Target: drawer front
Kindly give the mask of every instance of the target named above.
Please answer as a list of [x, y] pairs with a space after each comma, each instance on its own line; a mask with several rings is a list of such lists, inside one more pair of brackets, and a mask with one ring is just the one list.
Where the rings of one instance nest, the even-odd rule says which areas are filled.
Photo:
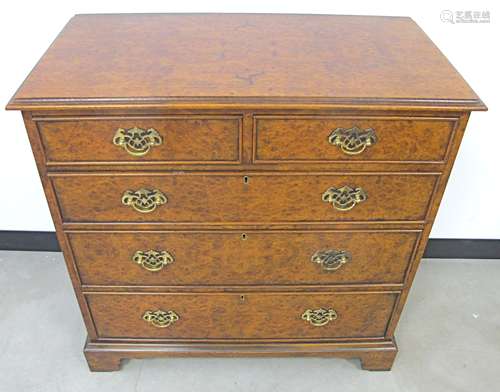
[[[89, 174], [55, 174], [51, 176], [58, 198], [64, 221], [69, 222], [154, 222], [211, 223], [226, 223], [230, 222], [251, 223], [358, 221], [421, 221], [425, 219], [428, 204], [438, 176], [433, 174], [394, 174], [374, 175], [366, 174], [334, 175], [322, 173], [318, 174], [250, 174], [246, 176], [241, 174], [165, 173], [161, 175], [138, 173], [129, 175]], [[336, 208], [352, 208], [348, 210], [340, 210]]]
[[443, 162], [446, 158], [448, 149], [457, 121], [452, 119], [359, 118], [331, 117], [255, 117], [255, 162], [302, 162], [306, 161], [323, 163], [341, 161], [410, 162], [414, 161], [433, 162]]
[[258, 231], [254, 232], [179, 232], [157, 233], [146, 232], [126, 233], [72, 232], [68, 235], [82, 283], [89, 285], [232, 285], [313, 284], [380, 283], [402, 283], [420, 232], [406, 232], [320, 231], [316, 232], [300, 231], [286, 232]]
[[124, 162], [132, 164], [149, 162], [158, 163], [236, 163], [240, 162], [241, 122], [239, 117], [184, 117], [103, 119], [71, 121], [38, 121], [37, 124], [45, 150], [46, 159], [49, 164], [64, 163], [82, 164], [87, 163], [123, 164]]
[[[384, 336], [389, 319], [397, 297], [397, 293], [306, 293], [257, 293], [167, 294], [88, 294], [87, 298], [99, 338], [145, 338], [168, 339], [213, 339], [330, 338], [367, 338]], [[326, 312], [317, 312], [322, 308]]]

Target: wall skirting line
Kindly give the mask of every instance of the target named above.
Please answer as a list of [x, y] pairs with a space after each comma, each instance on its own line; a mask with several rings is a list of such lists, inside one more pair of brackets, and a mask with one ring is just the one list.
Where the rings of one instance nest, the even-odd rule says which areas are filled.
[[[426, 258], [448, 258], [471, 259], [500, 259], [500, 239], [430, 239], [427, 246], [424, 256]], [[59, 252], [60, 248], [56, 237], [55, 232], [27, 231], [0, 231], [0, 250], [31, 251], [42, 251]]]
[[0, 231], [0, 250], [34, 251], [40, 251], [59, 252], [61, 251], [59, 245], [55, 232], [35, 231]]

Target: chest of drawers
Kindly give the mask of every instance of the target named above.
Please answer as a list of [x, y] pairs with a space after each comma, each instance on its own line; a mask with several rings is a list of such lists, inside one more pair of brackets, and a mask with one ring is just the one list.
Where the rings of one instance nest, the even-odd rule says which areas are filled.
[[8, 104], [8, 109], [21, 109], [68, 270], [89, 335], [84, 351], [91, 370], [118, 370], [121, 359], [166, 356], [332, 356], [361, 359], [363, 369], [390, 370], [397, 351], [394, 332], [422, 254], [471, 110], [486, 110], [484, 105], [421, 30], [407, 18], [282, 15], [199, 15], [78, 15], [71, 20]]

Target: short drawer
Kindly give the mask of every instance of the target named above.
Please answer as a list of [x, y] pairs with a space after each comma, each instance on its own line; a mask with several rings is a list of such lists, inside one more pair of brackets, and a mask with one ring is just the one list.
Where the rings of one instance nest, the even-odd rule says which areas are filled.
[[189, 339], [261, 339], [362, 338], [383, 337], [398, 294], [393, 292], [369, 293], [296, 293], [221, 293], [131, 294], [127, 293], [105, 294], [87, 294], [87, 299], [99, 338]]
[[341, 161], [413, 162], [442, 162], [446, 160], [449, 147], [457, 122], [457, 118], [434, 118], [366, 117], [336, 117], [323, 116], [303, 117], [257, 116], [254, 120], [254, 161], [259, 162], [311, 162], [324, 163]]
[[243, 233], [234, 231], [212, 232], [71, 232], [67, 234], [75, 259], [82, 283], [86, 285], [176, 286], [189, 285], [291, 285], [295, 284], [312, 285], [383, 283], [402, 283], [419, 235], [417, 231], [402, 232], [384, 231], [252, 231]]
[[231, 173], [165, 173], [154, 175], [149, 173], [121, 174], [65, 174], [60, 173], [50, 175], [57, 194], [64, 222], [155, 222], [200, 223], [265, 223], [296, 222], [307, 223], [341, 221], [421, 221], [425, 219], [429, 202], [439, 175], [433, 174], [361, 174], [337, 175], [321, 173], [316, 174], [256, 173], [247, 175]]
[[37, 125], [40, 133], [48, 164], [87, 164], [91, 163], [114, 164], [167, 163], [171, 164], [180, 163], [184, 164], [195, 163], [236, 163], [240, 161], [241, 117], [189, 116], [187, 117], [137, 117], [82, 119], [74, 120], [38, 120]]

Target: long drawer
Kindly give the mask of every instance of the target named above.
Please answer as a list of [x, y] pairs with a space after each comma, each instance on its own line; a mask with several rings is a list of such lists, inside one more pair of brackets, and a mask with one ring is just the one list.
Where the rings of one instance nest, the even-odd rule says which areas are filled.
[[400, 162], [443, 162], [446, 158], [457, 120], [452, 118], [357, 117], [341, 116], [255, 116], [254, 157], [255, 162], [312, 162], [355, 161]]
[[238, 173], [169, 173], [155, 174], [145, 173], [123, 174], [119, 173], [55, 174], [50, 175], [57, 194], [64, 222], [172, 222], [195, 223], [266, 223], [295, 222], [306, 223], [340, 221], [424, 221], [432, 193], [439, 176], [435, 174], [390, 174], [351, 173], [347, 176], [327, 173], [250, 173], [246, 175]]
[[399, 232], [385, 231], [279, 231], [213, 232], [72, 232], [67, 234], [75, 259], [82, 283], [88, 285], [166, 285], [170, 286], [185, 285], [242, 285], [305, 284], [309, 285], [324, 284], [402, 283], [419, 235], [418, 231]]
[[99, 338], [192, 339], [278, 339], [297, 338], [301, 339], [316, 338], [362, 338], [383, 337], [398, 294], [394, 292], [366, 293], [320, 293], [303, 292], [299, 293], [274, 293], [270, 294], [256, 293], [166, 294], [132, 294], [128, 293], [108, 294], [90, 294], [86, 295]]
[[241, 118], [237, 116], [180, 116], [158, 117], [130, 117], [119, 118], [84, 118], [76, 120], [67, 119], [41, 120], [37, 123], [48, 164], [76, 164], [101, 163], [108, 164], [177, 163], [189, 164], [194, 163], [236, 163], [240, 162], [241, 138]]

